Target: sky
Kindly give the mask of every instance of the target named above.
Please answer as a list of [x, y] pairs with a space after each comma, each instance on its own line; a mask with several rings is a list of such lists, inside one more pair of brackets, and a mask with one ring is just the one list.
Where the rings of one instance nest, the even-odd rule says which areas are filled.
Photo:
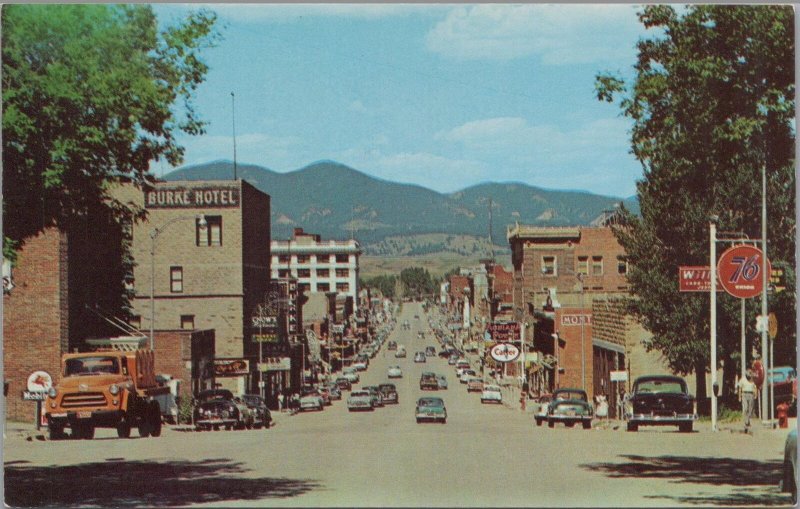
[[[618, 197], [632, 196], [643, 171], [630, 152], [630, 120], [621, 116], [618, 105], [597, 101], [594, 88], [595, 75], [606, 70], [632, 78], [638, 40], [648, 34], [637, 18], [635, 5], [449, 4], [165, 4], [153, 6], [162, 23], [173, 22], [188, 11], [204, 7], [217, 12], [222, 40], [203, 54], [210, 70], [196, 94], [195, 107], [208, 124], [206, 135], [178, 138], [186, 149], [184, 165], [233, 159], [233, 131], [235, 123], [237, 163], [259, 165], [278, 172], [294, 171], [320, 160], [333, 160], [378, 178], [421, 185], [439, 192], [453, 192], [481, 182], [518, 182], [549, 189], [574, 189]], [[158, 176], [173, 169], [161, 161], [153, 167]]]

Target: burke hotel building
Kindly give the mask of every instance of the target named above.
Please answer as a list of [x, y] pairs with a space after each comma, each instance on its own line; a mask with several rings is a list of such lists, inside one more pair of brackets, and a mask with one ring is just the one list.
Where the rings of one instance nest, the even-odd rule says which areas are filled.
[[[144, 331], [149, 331], [151, 312], [151, 283], [155, 305], [155, 331], [183, 329], [213, 329], [215, 333], [215, 358], [249, 358], [251, 372], [256, 369], [257, 345], [251, 341], [251, 317], [269, 289], [270, 197], [242, 180], [220, 181], [177, 181], [156, 183], [152, 192], [138, 193], [148, 212], [148, 220], [134, 226], [132, 248], [136, 265], [134, 271], [134, 323]], [[245, 392], [246, 377], [242, 377], [229, 388]], [[154, 244], [152, 235], [156, 228], [158, 232]], [[158, 352], [158, 336], [156, 332], [156, 346]]]
[[299, 288], [306, 294], [313, 292], [329, 293], [333, 292], [346, 297], [352, 297], [354, 312], [357, 308], [359, 258], [361, 251], [356, 240], [338, 241], [334, 240], [322, 241], [319, 235], [304, 232], [302, 228], [295, 228], [293, 238], [286, 241], [271, 241], [271, 272], [273, 280], [291, 276], [297, 278]]

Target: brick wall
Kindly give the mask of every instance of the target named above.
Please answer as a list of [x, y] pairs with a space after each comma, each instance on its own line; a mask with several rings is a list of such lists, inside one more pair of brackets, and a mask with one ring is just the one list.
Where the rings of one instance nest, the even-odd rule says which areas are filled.
[[157, 374], [167, 374], [182, 381], [180, 393], [181, 397], [191, 397], [193, 393], [203, 388], [210, 388], [213, 381], [210, 377], [212, 373], [203, 369], [204, 360], [210, 360], [214, 358], [214, 343], [215, 335], [213, 330], [171, 330], [169, 331], [158, 331], [155, 335], [155, 365]]
[[61, 354], [68, 349], [68, 275], [66, 235], [53, 228], [49, 228], [37, 236], [27, 240], [19, 255], [18, 264], [13, 273], [15, 287], [10, 294], [3, 297], [3, 356], [4, 380], [10, 383], [6, 406], [6, 419], [13, 421], [34, 421], [36, 403], [21, 400], [21, 392], [26, 390], [27, 375], [36, 370], [45, 370], [53, 376], [55, 382], [59, 380]]
[[[582, 388], [582, 371], [585, 371], [585, 387], [589, 398], [593, 398], [593, 359], [592, 336], [592, 322], [585, 323], [582, 329], [581, 325], [565, 325], [562, 317], [580, 315], [591, 315], [591, 309], [585, 308], [562, 308], [555, 311], [555, 326], [560, 338], [560, 345], [558, 358], [560, 367], [564, 368], [564, 372], [559, 374], [559, 387]], [[581, 348], [582, 344], [585, 366], [585, 370], [582, 370], [582, 363]], [[583, 328], [583, 339], [581, 333]]]

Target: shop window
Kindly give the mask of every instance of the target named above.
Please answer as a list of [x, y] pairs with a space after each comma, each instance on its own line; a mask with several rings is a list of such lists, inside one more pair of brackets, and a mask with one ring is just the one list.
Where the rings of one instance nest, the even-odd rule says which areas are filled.
[[557, 276], [557, 261], [555, 256], [542, 256], [542, 271], [544, 275], [549, 276]]
[[349, 277], [349, 269], [336, 269], [335, 273], [336, 275], [336, 277]]
[[618, 273], [622, 275], [626, 275], [628, 270], [627, 262], [623, 260], [618, 260]]
[[320, 278], [326, 278], [330, 277], [330, 270], [328, 269], [317, 269], [317, 277]]
[[201, 227], [199, 218], [196, 221], [196, 230], [197, 246], [222, 246], [222, 216], [205, 216], [206, 225]]
[[194, 315], [181, 315], [180, 318], [181, 325], [181, 329], [188, 330], [195, 330], [194, 319]]
[[592, 256], [592, 276], [603, 276], [603, 256]]
[[302, 283], [298, 284], [298, 290], [301, 292], [309, 292], [310, 290], [310, 284], [308, 283]]
[[329, 292], [330, 290], [330, 283], [318, 283], [317, 286], [317, 291], [320, 292]]
[[577, 263], [577, 273], [582, 274], [589, 275], [589, 269], [588, 256], [579, 256]]
[[170, 288], [172, 293], [183, 293], [183, 274], [182, 267], [178, 266], [174, 266], [170, 268]]

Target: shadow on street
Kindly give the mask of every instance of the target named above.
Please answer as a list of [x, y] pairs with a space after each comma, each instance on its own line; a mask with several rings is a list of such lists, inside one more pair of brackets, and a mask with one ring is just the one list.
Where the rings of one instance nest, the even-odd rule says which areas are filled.
[[615, 463], [608, 462], [585, 464], [580, 467], [590, 470], [604, 473], [613, 478], [666, 479], [676, 483], [706, 484], [716, 486], [733, 486], [732, 492], [724, 494], [716, 493], [701, 494], [696, 496], [685, 496], [666, 494], [654, 494], [647, 497], [654, 499], [667, 499], [683, 504], [734, 506], [739, 505], [791, 505], [788, 494], [779, 493], [778, 485], [781, 478], [782, 466], [781, 461], [763, 461], [735, 458], [713, 458], [686, 456], [664, 456], [650, 457], [634, 455], [621, 455], [625, 462]]
[[103, 506], [120, 507], [147, 506], [181, 506], [198, 503], [219, 503], [223, 505], [225, 501], [296, 497], [321, 486], [317, 483], [307, 480], [276, 478], [247, 478], [243, 476], [248, 470], [228, 459], [211, 459], [200, 462], [177, 461], [173, 462], [129, 461], [119, 458], [112, 458], [105, 461], [67, 466], [31, 467], [10, 463], [5, 463], [5, 503], [10, 506], [27, 507]]

